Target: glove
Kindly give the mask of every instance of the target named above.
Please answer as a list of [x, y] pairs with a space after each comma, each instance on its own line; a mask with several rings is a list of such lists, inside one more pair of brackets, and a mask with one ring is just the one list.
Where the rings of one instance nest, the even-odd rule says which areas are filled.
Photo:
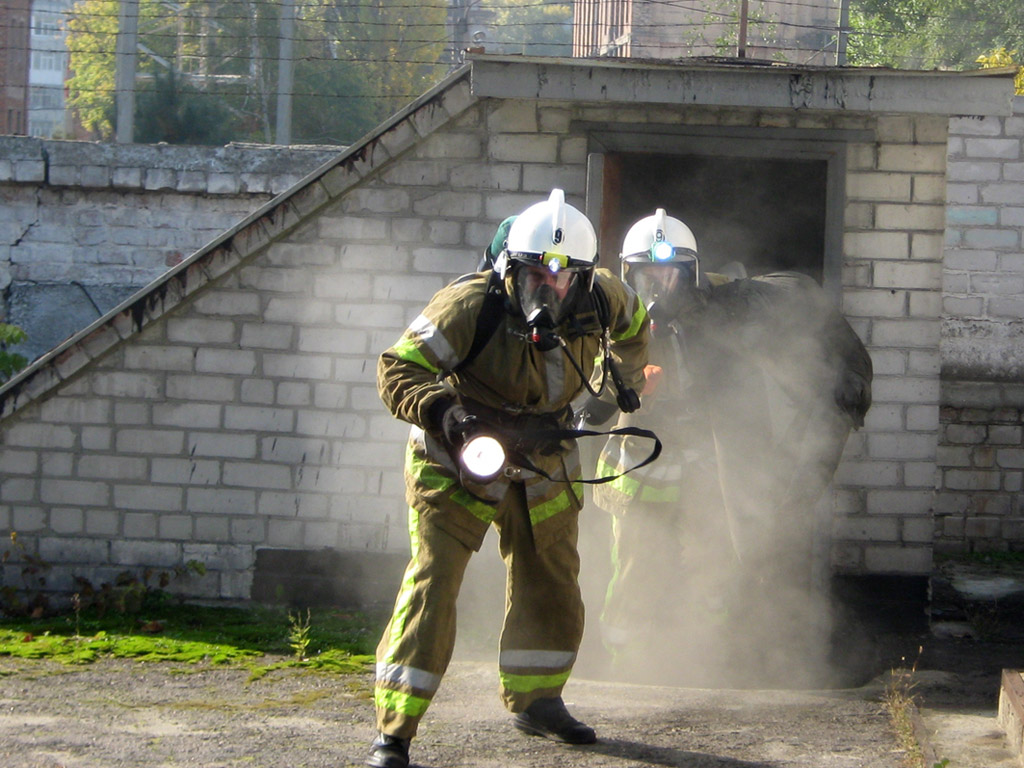
[[453, 399], [441, 398], [430, 405], [429, 416], [431, 424], [439, 428], [447, 442], [451, 445], [457, 447], [462, 445], [473, 421], [471, 415], [466, 408]]
[[871, 396], [870, 383], [858, 374], [849, 370], [840, 373], [837, 379], [834, 392], [835, 401], [838, 407], [851, 418], [855, 428], [863, 427], [865, 415], [871, 404]]
[[583, 419], [586, 424], [597, 426], [606, 423], [619, 409], [617, 403], [609, 403], [591, 395], [585, 403], [582, 410], [584, 418]]

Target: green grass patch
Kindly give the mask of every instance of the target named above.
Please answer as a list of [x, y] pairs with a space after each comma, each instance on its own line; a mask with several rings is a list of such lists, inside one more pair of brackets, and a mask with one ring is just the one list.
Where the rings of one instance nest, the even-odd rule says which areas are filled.
[[[10, 618], [0, 620], [0, 656], [28, 659], [47, 659], [67, 664], [83, 664], [106, 658], [251, 666], [255, 678], [284, 667], [343, 673], [366, 671], [385, 619], [362, 613], [327, 609], [311, 611], [303, 631], [302, 654], [298, 653], [295, 639], [297, 619], [283, 609], [263, 607], [243, 608], [213, 607], [177, 603], [164, 595], [154, 594], [137, 614], [87, 611], [43, 618]], [[284, 657], [280, 660], [258, 667], [254, 663], [266, 655]]]

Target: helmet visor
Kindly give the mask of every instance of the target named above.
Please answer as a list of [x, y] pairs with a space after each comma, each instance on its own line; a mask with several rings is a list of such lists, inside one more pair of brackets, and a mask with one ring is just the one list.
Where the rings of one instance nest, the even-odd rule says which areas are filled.
[[673, 315], [682, 309], [690, 292], [696, 285], [696, 260], [674, 261], [665, 263], [639, 262], [625, 262], [624, 267], [624, 276], [628, 284], [635, 290], [646, 307], [650, 310], [656, 307], [664, 314]]
[[552, 269], [548, 266], [518, 262], [513, 271], [513, 285], [516, 298], [524, 317], [536, 316], [539, 310], [546, 310], [546, 314], [555, 322], [562, 320], [574, 298], [576, 285], [578, 284], [578, 272], [574, 270]]

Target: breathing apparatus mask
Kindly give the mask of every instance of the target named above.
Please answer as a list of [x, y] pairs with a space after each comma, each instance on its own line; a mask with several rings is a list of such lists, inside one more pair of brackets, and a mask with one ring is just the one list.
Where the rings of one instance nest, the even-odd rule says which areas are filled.
[[[512, 265], [512, 296], [529, 329], [528, 339], [542, 351], [554, 349], [560, 345], [557, 329], [577, 299], [580, 277], [575, 268], [562, 268], [555, 254], [544, 254], [544, 258], [549, 259], [547, 263], [534, 264], [520, 262]], [[558, 257], [567, 261], [568, 257]]]

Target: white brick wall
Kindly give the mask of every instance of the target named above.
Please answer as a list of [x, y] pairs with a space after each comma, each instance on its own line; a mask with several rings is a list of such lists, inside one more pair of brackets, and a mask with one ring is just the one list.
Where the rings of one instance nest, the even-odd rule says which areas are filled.
[[949, 154], [949, 196], [944, 274], [942, 354], [944, 381], [938, 472], [939, 499], [936, 508], [936, 547], [951, 552], [1024, 549], [1024, 516], [1019, 459], [1024, 451], [1024, 385], [1024, 329], [1019, 322], [1024, 313], [1024, 177], [1021, 172], [1024, 155], [1024, 98], [1016, 97], [1012, 118], [952, 119]]
[[[197, 594], [245, 598], [255, 551], [260, 546], [402, 549], [406, 544], [401, 462], [406, 428], [387, 415], [375, 392], [375, 359], [444, 282], [474, 266], [497, 221], [533, 202], [557, 181], [574, 201], [584, 200], [586, 138], [569, 133], [569, 124], [621, 118], [607, 107], [474, 102], [462, 90], [444, 102], [468, 107], [458, 120], [417, 141], [417, 131], [435, 130], [437, 114], [393, 129], [381, 143], [329, 172], [308, 200], [338, 194], [311, 222], [278, 237], [260, 224], [237, 234], [233, 245], [246, 259], [237, 269], [229, 253], [213, 256], [203, 269], [220, 278], [179, 303], [166, 315], [56, 388], [53, 396], [15, 411], [0, 424], [0, 521], [51, 546], [80, 539], [83, 547], [60, 557], [64, 575], [102, 552], [103, 566], [136, 562], [179, 563], [191, 556], [205, 560], [212, 573], [192, 586]], [[954, 251], [937, 198], [946, 166], [946, 126], [932, 118], [848, 117], [805, 124], [875, 129], [879, 142], [849, 145], [843, 249], [844, 309], [870, 348], [876, 367], [875, 401], [864, 430], [852, 437], [836, 480], [833, 563], [843, 570], [924, 573], [930, 569], [937, 466], [954, 461], [947, 479], [960, 500], [979, 487], [1020, 488], [1024, 456], [1013, 424], [985, 436], [1003, 441], [983, 473], [968, 444], [938, 451], [941, 313], [956, 297], [987, 317], [1004, 301], [1018, 298], [984, 279], [1000, 268], [1022, 272], [1024, 261], [993, 245], [958, 249], [943, 265], [943, 247]], [[641, 122], [798, 125], [794, 115], [633, 107]], [[81, 355], [106, 354], [107, 336], [100, 332], [60, 363], [72, 374]], [[104, 332], [126, 336], [138, 320], [128, 312]], [[375, 174], [366, 158], [405, 153]], [[965, 291], [943, 304], [943, 282]], [[981, 227], [970, 210], [960, 215], [968, 229]]]

